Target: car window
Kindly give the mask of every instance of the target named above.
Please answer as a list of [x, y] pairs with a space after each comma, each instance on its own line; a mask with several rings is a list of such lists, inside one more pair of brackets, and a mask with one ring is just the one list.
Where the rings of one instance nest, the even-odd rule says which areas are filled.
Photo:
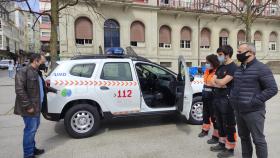
[[153, 74], [160, 75], [167, 75], [167, 72], [157, 67], [149, 65], [142, 65], [143, 67], [144, 68], [149, 71], [153, 73]]
[[171, 76], [173, 75], [168, 72], [158, 67], [152, 65], [146, 64], [144, 64], [140, 63], [142, 64], [137, 64], [136, 67], [138, 67], [144, 74], [145, 75], [146, 73], [150, 73], [154, 74], [158, 76], [163, 75], [171, 75]]
[[101, 79], [108, 80], [125, 81], [132, 81], [132, 75], [130, 65], [129, 63], [123, 63], [125, 62], [120, 63], [114, 62], [116, 63], [105, 63], [102, 71], [101, 78]]
[[79, 65], [74, 65], [71, 70], [70, 73], [71, 75], [81, 77], [89, 78], [91, 77], [93, 72], [95, 68], [95, 64], [77, 64]]

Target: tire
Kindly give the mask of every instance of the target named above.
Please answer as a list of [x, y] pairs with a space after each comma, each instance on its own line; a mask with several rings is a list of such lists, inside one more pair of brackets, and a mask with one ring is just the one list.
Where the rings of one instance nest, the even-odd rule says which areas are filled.
[[203, 107], [202, 96], [197, 96], [193, 98], [193, 101], [191, 110], [189, 115], [190, 115], [188, 122], [189, 123], [195, 125], [201, 125], [203, 122]]
[[92, 136], [98, 131], [100, 123], [100, 115], [96, 107], [93, 106], [88, 104], [78, 104], [76, 105], [75, 105], [67, 111], [64, 120], [65, 129], [70, 136], [74, 138], [86, 138]]

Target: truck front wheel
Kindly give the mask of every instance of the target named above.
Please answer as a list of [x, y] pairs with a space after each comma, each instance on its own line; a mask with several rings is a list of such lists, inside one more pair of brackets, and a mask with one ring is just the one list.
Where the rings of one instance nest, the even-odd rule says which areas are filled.
[[95, 134], [97, 131], [99, 127], [100, 123], [100, 116], [98, 111], [97, 108], [91, 105], [87, 104], [79, 104], [75, 105], [67, 111], [64, 120], [65, 129], [70, 136], [74, 138], [84, 138], [89, 137]]
[[197, 96], [193, 98], [193, 101], [190, 113], [190, 117], [188, 121], [190, 123], [196, 125], [201, 125], [203, 122], [203, 105], [202, 98], [201, 96]]

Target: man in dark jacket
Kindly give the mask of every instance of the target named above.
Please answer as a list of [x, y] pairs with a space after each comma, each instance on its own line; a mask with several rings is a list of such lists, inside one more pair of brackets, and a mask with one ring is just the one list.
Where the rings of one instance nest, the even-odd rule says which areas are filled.
[[241, 139], [242, 149], [242, 158], [252, 158], [253, 148], [252, 149], [251, 135], [256, 148], [256, 154], [258, 158], [267, 158], [268, 156], [267, 145], [263, 131], [264, 131], [265, 113], [266, 113], [265, 106], [265, 102], [277, 94], [278, 90], [276, 82], [270, 69], [264, 64], [258, 61], [255, 56], [256, 52], [255, 46], [252, 44], [246, 43], [240, 45], [238, 49], [237, 59], [242, 63], [234, 75], [234, 86], [231, 92], [230, 99], [231, 104], [234, 108], [238, 127], [238, 132]]
[[25, 126], [24, 131], [23, 140], [24, 158], [33, 158], [37, 155], [43, 154], [44, 150], [35, 148], [35, 135], [40, 123], [40, 114], [41, 110], [44, 105], [43, 104], [44, 100], [46, 100], [46, 89], [45, 85], [41, 77], [39, 76], [38, 71], [39, 66], [45, 62], [45, 56], [38, 54], [32, 54], [30, 58], [31, 64], [19, 70], [16, 75], [15, 81], [15, 85], [16, 99], [14, 113], [17, 115], [21, 115], [24, 121]]

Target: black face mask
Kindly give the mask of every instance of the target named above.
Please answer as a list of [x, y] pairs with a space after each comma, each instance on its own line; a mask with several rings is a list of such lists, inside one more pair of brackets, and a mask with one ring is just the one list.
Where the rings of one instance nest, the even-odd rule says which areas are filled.
[[41, 70], [45, 70], [46, 68], [45, 64], [40, 64], [39, 68], [37, 69]]
[[240, 61], [242, 63], [246, 61], [250, 56], [246, 56], [246, 55], [249, 51], [239, 54], [237, 54], [237, 58], [239, 62]]

